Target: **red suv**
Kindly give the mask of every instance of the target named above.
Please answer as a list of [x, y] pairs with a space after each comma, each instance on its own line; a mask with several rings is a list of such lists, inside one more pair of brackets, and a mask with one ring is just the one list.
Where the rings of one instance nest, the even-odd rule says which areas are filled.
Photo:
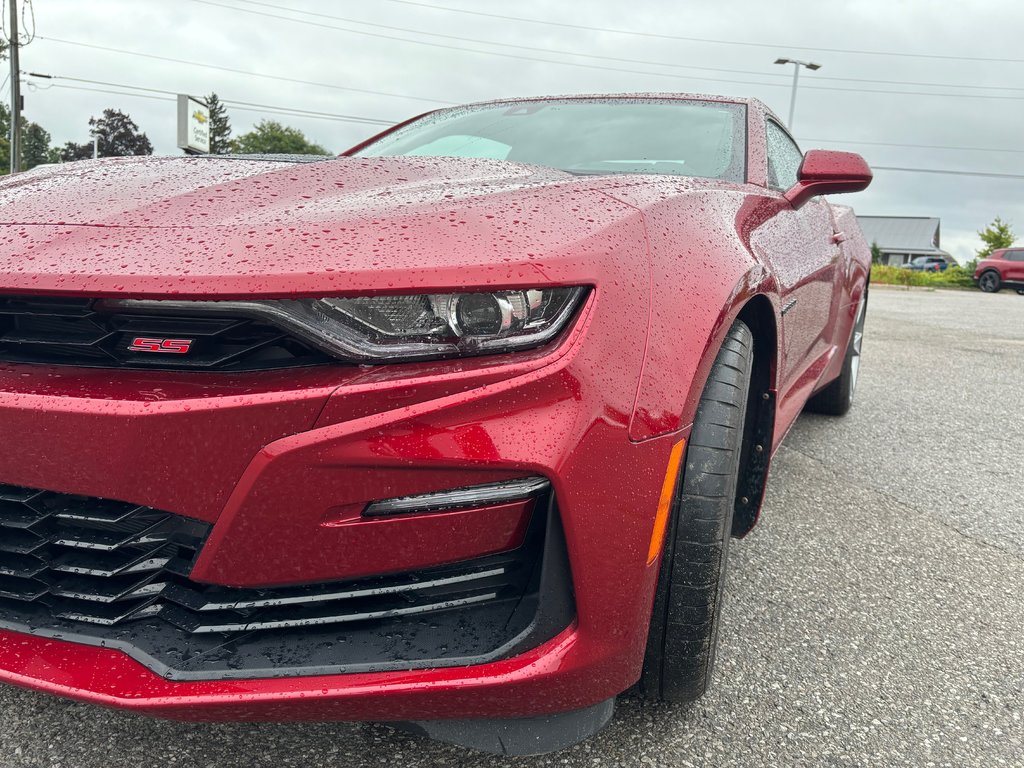
[[974, 274], [974, 279], [983, 292], [998, 292], [1003, 286], [1015, 288], [1019, 294], [1024, 295], [1024, 248], [1020, 247], [995, 250], [990, 257], [979, 261]]

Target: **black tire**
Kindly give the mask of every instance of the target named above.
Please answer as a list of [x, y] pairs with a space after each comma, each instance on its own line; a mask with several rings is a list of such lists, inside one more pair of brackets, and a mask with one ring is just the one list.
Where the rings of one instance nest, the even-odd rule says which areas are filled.
[[978, 286], [981, 291], [991, 293], [998, 292], [1001, 288], [1001, 279], [997, 270], [987, 270], [979, 276]]
[[639, 690], [646, 699], [673, 702], [692, 701], [702, 695], [708, 686], [714, 661], [731, 526], [735, 503], [738, 469], [743, 442], [753, 357], [753, 338], [747, 326], [738, 320], [731, 328], [715, 360], [699, 403], [686, 450], [685, 466], [677, 486], [666, 535]]
[[1024, 288], [1020, 288], [1016, 289], [1016, 291], [1018, 294], [1024, 296]]
[[842, 416], [849, 412], [852, 406], [858, 379], [868, 296], [867, 288], [865, 289], [847, 346], [843, 367], [840, 375], [823, 389], [811, 397], [804, 408], [809, 411], [827, 415]]

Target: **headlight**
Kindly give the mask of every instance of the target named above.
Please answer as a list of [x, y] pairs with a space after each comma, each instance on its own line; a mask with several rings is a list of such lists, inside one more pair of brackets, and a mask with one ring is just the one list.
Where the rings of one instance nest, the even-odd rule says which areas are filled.
[[579, 307], [588, 289], [581, 287], [455, 293], [388, 295], [349, 298], [249, 301], [111, 300], [101, 302], [99, 308], [126, 312], [197, 315], [244, 316], [263, 320], [288, 331], [332, 356], [358, 362], [389, 362], [499, 353], [536, 347], [549, 341], [563, 329]]

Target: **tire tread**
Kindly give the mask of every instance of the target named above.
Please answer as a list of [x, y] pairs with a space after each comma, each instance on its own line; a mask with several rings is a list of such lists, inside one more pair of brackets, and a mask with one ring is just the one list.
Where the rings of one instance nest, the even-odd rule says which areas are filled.
[[645, 697], [666, 701], [692, 701], [706, 690], [712, 668], [738, 470], [752, 368], [753, 337], [748, 327], [738, 320], [731, 328], [716, 357], [698, 405], [686, 452], [684, 468], [677, 491], [663, 556], [640, 688]]

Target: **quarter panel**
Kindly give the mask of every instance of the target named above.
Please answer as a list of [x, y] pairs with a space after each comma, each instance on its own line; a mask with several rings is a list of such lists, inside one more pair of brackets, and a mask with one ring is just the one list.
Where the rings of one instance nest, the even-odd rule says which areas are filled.
[[860, 229], [853, 209], [848, 206], [831, 204], [837, 230], [842, 236], [840, 247], [842, 253], [835, 286], [836, 295], [834, 301], [835, 312], [830, 332], [831, 342], [835, 351], [818, 383], [817, 389], [821, 389], [840, 375], [845, 357], [842, 353], [850, 335], [860, 302], [869, 280], [871, 261], [870, 247]]

